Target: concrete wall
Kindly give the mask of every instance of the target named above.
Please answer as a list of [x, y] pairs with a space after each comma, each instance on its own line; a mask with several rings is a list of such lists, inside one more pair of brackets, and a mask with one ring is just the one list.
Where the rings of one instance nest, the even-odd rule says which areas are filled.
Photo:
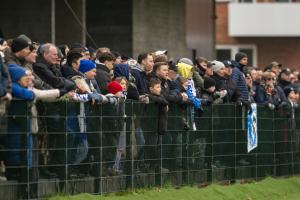
[[146, 52], [153, 51], [160, 49], [168, 49], [170, 57], [186, 56], [192, 57], [192, 51], [187, 48], [185, 30], [185, 1], [183, 0], [133, 0], [133, 54], [136, 59], [138, 53], [142, 52]]
[[[89, 32], [96, 42], [99, 48], [105, 46], [109, 47], [113, 50], [131, 56], [132, 52], [132, 0], [86, 0], [86, 15], [87, 27]], [[93, 45], [91, 41], [87, 38], [87, 44]]]
[[13, 38], [17, 36], [22, 33], [25, 34], [35, 41], [39, 41], [44, 42], [51, 40], [51, 0], [32, 0], [28, 1], [12, 0], [9, 1], [1, 1], [0, 12], [0, 28], [5, 38]]
[[[82, 28], [70, 10], [66, 5], [63, 0], [56, 0], [55, 3], [55, 16], [56, 20], [55, 21], [56, 25], [55, 29], [56, 35], [55, 33], [56, 43], [57, 45], [64, 44], [71, 44], [77, 42], [82, 43], [83, 41], [82, 32]], [[82, 9], [83, 3], [82, 5], [83, 0], [74, 0], [70, 1], [70, 0], [68, 2], [72, 8], [76, 15], [82, 24], [82, 16], [83, 14]]]

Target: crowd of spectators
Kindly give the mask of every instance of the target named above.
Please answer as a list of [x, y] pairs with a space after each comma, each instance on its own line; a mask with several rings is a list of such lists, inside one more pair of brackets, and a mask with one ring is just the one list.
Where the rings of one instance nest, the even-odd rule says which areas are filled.
[[[29, 167], [38, 165], [34, 155], [30, 150], [34, 149], [38, 142], [35, 133], [39, 132], [39, 111], [36, 105], [39, 101], [54, 102], [48, 109], [48, 114], [56, 115], [60, 112], [55, 103], [64, 100], [81, 103], [79, 111], [70, 105], [67, 115], [67, 131], [73, 133], [68, 142], [75, 149], [68, 152], [68, 160], [61, 151], [49, 151], [48, 164], [53, 165], [66, 162], [76, 166], [87, 158], [89, 142], [85, 129], [86, 121], [82, 116], [89, 110], [88, 104], [110, 104], [116, 106], [118, 113], [124, 114], [124, 110], [120, 103], [130, 99], [145, 104], [152, 102], [158, 105], [158, 120], [157, 131], [158, 135], [164, 135], [167, 129], [167, 123], [169, 104], [177, 104], [183, 108], [191, 105], [193, 114], [203, 111], [203, 106], [214, 104], [232, 103], [249, 108], [251, 103], [264, 105], [273, 110], [283, 107], [295, 108], [299, 105], [300, 79], [299, 71], [294, 71], [275, 61], [271, 61], [267, 66], [248, 66], [248, 59], [247, 54], [240, 52], [236, 54], [234, 60], [210, 61], [202, 57], [198, 57], [193, 61], [188, 58], [169, 58], [166, 50], [140, 53], [136, 60], [104, 47], [96, 49], [88, 48], [81, 44], [77, 43], [68, 46], [64, 44], [57, 46], [51, 43], [39, 44], [33, 41], [25, 35], [21, 35], [13, 39], [0, 39], [0, 98], [0, 115], [8, 114], [7, 127], [7, 134], [1, 136], [1, 143], [7, 151], [5, 155], [1, 155], [1, 165], [6, 165], [7, 169], [6, 177], [2, 176], [2, 180], [9, 179], [23, 181], [27, 178], [27, 169], [21, 170], [17, 167], [25, 165]], [[48, 149], [54, 149], [64, 146], [64, 135], [48, 134]], [[21, 124], [17, 116], [20, 112], [23, 101], [12, 101], [12, 99], [22, 99], [28, 103], [31, 118]], [[58, 133], [60, 126], [59, 117], [46, 119], [48, 133]], [[33, 179], [40, 175], [60, 177], [60, 170], [55, 171], [45, 168], [38, 173], [32, 172]], [[121, 173], [119, 162], [122, 155], [122, 144], [117, 149], [115, 165], [111, 168], [114, 172]], [[119, 144], [124, 143], [124, 135], [120, 134]], [[30, 134], [19, 134], [24, 131]], [[17, 150], [26, 148], [26, 151]], [[195, 130], [194, 124], [191, 128]]]

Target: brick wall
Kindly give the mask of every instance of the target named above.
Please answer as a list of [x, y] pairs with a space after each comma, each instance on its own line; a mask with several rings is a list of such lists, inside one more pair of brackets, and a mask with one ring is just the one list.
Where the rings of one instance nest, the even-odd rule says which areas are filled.
[[[248, 37], [244, 38], [245, 37], [228, 37], [228, 14], [227, 3], [216, 3], [216, 17], [217, 15], [216, 24], [216, 44], [253, 44], [257, 46], [257, 63], [258, 67], [263, 67], [272, 61], [275, 60], [282, 63], [284, 66], [289, 67], [296, 69], [300, 69], [300, 64], [299, 60], [300, 56], [300, 37], [289, 37], [291, 38], [283, 37], [278, 38], [274, 37], [251, 37], [253, 38]], [[266, 0], [262, 2], [267, 2]]]

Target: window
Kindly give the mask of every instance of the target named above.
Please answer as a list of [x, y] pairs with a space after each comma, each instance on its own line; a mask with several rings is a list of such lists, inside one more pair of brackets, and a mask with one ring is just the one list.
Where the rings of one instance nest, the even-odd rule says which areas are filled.
[[257, 49], [255, 45], [217, 45], [216, 48], [216, 59], [220, 61], [227, 60], [233, 60], [235, 56], [235, 54], [239, 52], [243, 52], [247, 54], [248, 56], [248, 65], [251, 66], [256, 66], [257, 64]]

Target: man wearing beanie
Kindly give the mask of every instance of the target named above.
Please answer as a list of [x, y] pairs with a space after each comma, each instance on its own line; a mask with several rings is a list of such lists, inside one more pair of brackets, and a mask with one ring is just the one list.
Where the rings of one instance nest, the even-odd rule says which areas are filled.
[[249, 105], [249, 93], [248, 88], [246, 84], [245, 76], [243, 72], [243, 68], [247, 65], [248, 61], [248, 59], [247, 54], [246, 54], [242, 52], [238, 52], [235, 56], [235, 61], [231, 61], [233, 66], [231, 78], [234, 81], [238, 88], [241, 93], [243, 101], [246, 103], [247, 101]]
[[5, 54], [5, 63], [8, 64], [17, 64], [23, 66], [25, 66], [26, 62], [25, 57], [27, 57], [30, 53], [30, 46], [28, 42], [22, 38], [16, 38], [14, 39], [13, 40], [10, 49], [6, 49]]
[[236, 85], [231, 78], [232, 70], [232, 63], [229, 61], [223, 61], [224, 69], [224, 70], [215, 71], [214, 75], [212, 77], [216, 82], [216, 93], [220, 93], [221, 94], [225, 92], [226, 94], [223, 99], [223, 103], [226, 103], [237, 102], [241, 101], [241, 95]]

